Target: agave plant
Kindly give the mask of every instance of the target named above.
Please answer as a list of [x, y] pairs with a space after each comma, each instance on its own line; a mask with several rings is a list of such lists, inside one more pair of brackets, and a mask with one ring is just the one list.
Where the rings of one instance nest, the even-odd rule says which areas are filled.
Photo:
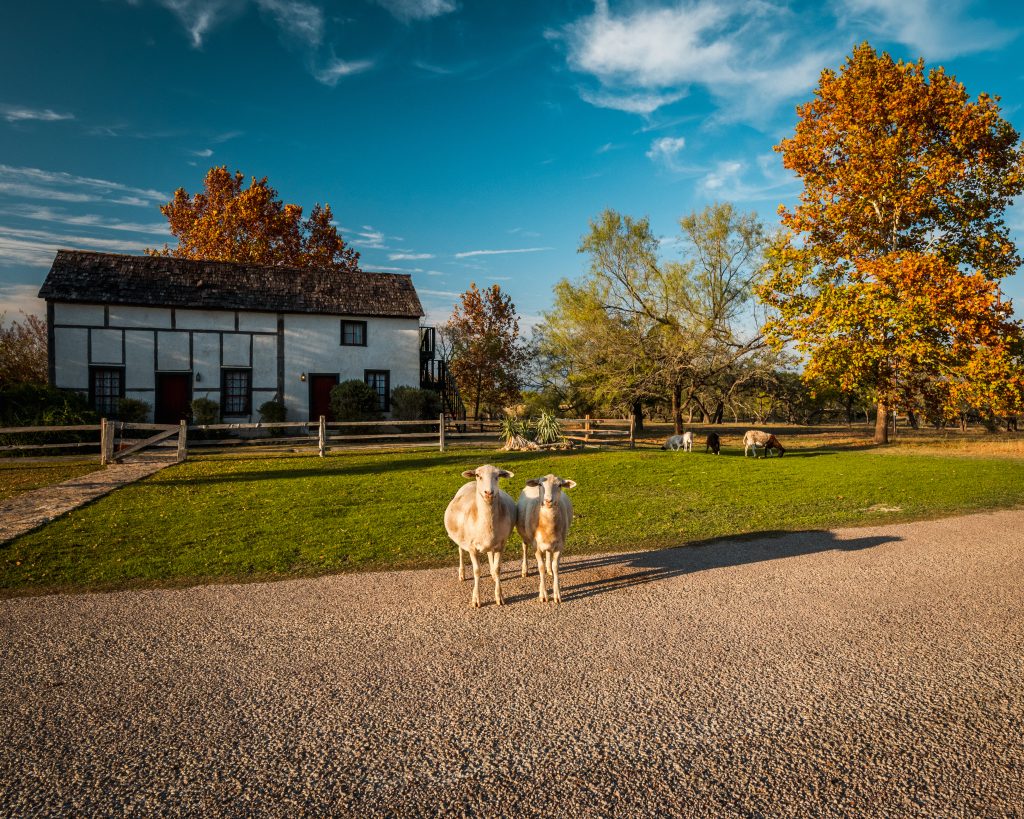
[[553, 444], [561, 442], [563, 437], [560, 423], [555, 416], [546, 412], [543, 412], [534, 424], [536, 443], [544, 445], [549, 444]]
[[499, 429], [501, 437], [505, 440], [504, 451], [536, 449], [537, 445], [526, 439], [527, 425], [520, 419], [510, 415], [506, 415], [501, 420]]

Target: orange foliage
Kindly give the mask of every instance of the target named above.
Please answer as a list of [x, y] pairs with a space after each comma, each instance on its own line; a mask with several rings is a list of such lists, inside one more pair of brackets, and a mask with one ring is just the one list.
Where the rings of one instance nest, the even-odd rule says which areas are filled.
[[923, 63], [896, 62], [865, 44], [857, 47], [839, 73], [824, 70], [813, 100], [800, 107], [795, 135], [776, 146], [785, 164], [805, 183], [798, 206], [779, 210], [788, 232], [773, 244], [759, 296], [776, 311], [764, 330], [776, 345], [790, 340], [807, 358], [805, 377], [850, 389], [872, 389], [883, 406], [919, 404], [948, 416], [969, 406], [1001, 413], [1018, 412], [1024, 399], [1021, 373], [1022, 331], [999, 287], [999, 280], [1015, 271], [1021, 262], [1001, 215], [1024, 188], [1022, 150], [1015, 130], [1000, 116], [998, 100], [983, 94], [972, 103], [962, 85], [940, 68], [926, 71]]
[[242, 188], [245, 177], [241, 172], [230, 174], [225, 166], [209, 169], [204, 181], [204, 191], [191, 196], [182, 188], [177, 189], [173, 200], [159, 209], [168, 219], [171, 232], [178, 240], [178, 247], [147, 251], [152, 254], [276, 266], [313, 267], [340, 272], [358, 271], [359, 254], [345, 243], [332, 223], [333, 215], [329, 205], [315, 205], [308, 219], [302, 220], [303, 209], [298, 205], [283, 203], [265, 178], [252, 177], [248, 188]]

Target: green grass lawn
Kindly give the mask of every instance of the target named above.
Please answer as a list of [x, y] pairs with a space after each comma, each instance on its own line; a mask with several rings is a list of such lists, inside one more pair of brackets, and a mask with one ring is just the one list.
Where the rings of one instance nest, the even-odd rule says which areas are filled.
[[62, 482], [88, 473], [101, 468], [97, 458], [86, 461], [78, 460], [47, 462], [12, 459], [0, 462], [0, 502], [23, 492]]
[[[444, 507], [464, 481], [460, 471], [490, 461], [517, 473], [507, 487], [515, 498], [527, 479], [552, 471], [579, 482], [572, 495], [578, 518], [569, 539], [568, 553], [634, 550], [680, 545], [729, 535], [814, 529], [930, 517], [1018, 505], [1024, 502], [1024, 460], [965, 458], [812, 448], [792, 450], [786, 457], [754, 461], [734, 452], [719, 457], [648, 450], [575, 453], [499, 453], [492, 450], [440, 453], [342, 454], [323, 459], [304, 457], [189, 461], [117, 492], [0, 548], [0, 588], [12, 592], [65, 588], [99, 588], [320, 574], [338, 571], [456, 565], [456, 551], [442, 527]], [[521, 553], [515, 534], [505, 555]]]

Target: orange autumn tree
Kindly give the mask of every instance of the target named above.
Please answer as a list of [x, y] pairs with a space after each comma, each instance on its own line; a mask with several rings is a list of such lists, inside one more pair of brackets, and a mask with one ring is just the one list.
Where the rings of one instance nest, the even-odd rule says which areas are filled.
[[461, 303], [454, 306], [452, 316], [443, 330], [451, 346], [450, 368], [462, 394], [473, 408], [473, 418], [479, 418], [482, 405], [494, 408], [519, 400], [520, 377], [525, 361], [525, 354], [519, 338], [519, 320], [510, 296], [503, 294], [497, 283], [481, 291], [472, 282], [470, 288], [461, 295]]
[[1022, 151], [1017, 132], [1001, 117], [997, 99], [984, 94], [972, 102], [963, 85], [941, 68], [926, 70], [923, 62], [896, 62], [865, 43], [857, 47], [838, 73], [824, 69], [814, 99], [799, 107], [795, 135], [776, 146], [785, 166], [800, 177], [804, 187], [797, 207], [779, 211], [787, 230], [774, 244], [758, 296], [775, 311], [763, 330], [776, 346], [790, 341], [806, 358], [805, 379], [871, 392], [879, 402], [875, 442], [888, 442], [887, 413], [892, 406], [921, 406], [948, 417], [968, 406], [1002, 414], [1019, 411], [1024, 393], [1021, 376], [1021, 329], [1000, 289], [999, 280], [1015, 272], [1021, 261], [1001, 214], [1024, 189]]
[[171, 233], [178, 239], [178, 247], [146, 251], [153, 255], [166, 255], [186, 258], [241, 262], [271, 266], [314, 267], [343, 273], [358, 271], [359, 254], [344, 242], [332, 222], [333, 216], [330, 206], [317, 203], [306, 220], [302, 218], [303, 210], [300, 206], [283, 203], [265, 178], [252, 177], [248, 187], [242, 187], [246, 177], [239, 171], [232, 175], [225, 166], [211, 168], [206, 174], [203, 191], [190, 196], [184, 188], [177, 189], [173, 200], [159, 208], [168, 220]]

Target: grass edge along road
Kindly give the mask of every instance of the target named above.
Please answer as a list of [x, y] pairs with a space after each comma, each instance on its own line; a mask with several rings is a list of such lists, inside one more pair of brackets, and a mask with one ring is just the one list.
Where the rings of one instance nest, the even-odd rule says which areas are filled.
[[[552, 472], [579, 482], [572, 494], [577, 516], [566, 550], [571, 554], [627, 551], [693, 544], [731, 536], [823, 529], [918, 519], [1017, 506], [1024, 503], [1024, 460], [944, 457], [809, 447], [790, 451], [785, 458], [744, 459], [740, 451], [715, 456], [654, 450], [518, 453], [477, 450], [294, 457], [195, 460], [166, 469], [0, 547], [0, 594], [269, 579], [357, 570], [422, 568], [455, 564], [455, 546], [447, 539], [442, 521], [444, 507], [464, 481], [460, 471], [485, 463], [497, 463], [517, 473], [505, 486], [515, 498], [527, 479]], [[519, 557], [521, 545], [513, 534], [505, 555]]]

